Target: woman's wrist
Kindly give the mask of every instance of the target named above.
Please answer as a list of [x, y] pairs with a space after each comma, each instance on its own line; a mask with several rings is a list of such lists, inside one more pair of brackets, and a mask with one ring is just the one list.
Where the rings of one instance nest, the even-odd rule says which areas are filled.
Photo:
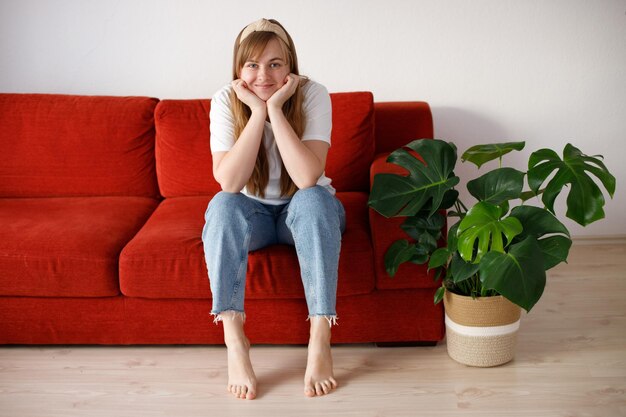
[[267, 106], [264, 101], [263, 103], [253, 107], [250, 107], [252, 115], [258, 115], [264, 117], [262, 118], [266, 118], [268, 114], [268, 110]]
[[267, 114], [269, 117], [271, 119], [281, 115], [284, 116], [283, 109], [282, 111], [282, 106], [280, 106], [268, 104], [267, 107]]

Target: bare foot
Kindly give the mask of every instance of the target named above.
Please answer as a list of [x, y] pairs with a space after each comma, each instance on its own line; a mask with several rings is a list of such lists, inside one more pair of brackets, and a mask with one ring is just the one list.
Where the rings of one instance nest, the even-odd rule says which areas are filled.
[[241, 312], [231, 311], [227, 311], [217, 315], [216, 320], [223, 322], [224, 338], [228, 354], [228, 369], [229, 379], [227, 388], [235, 397], [245, 399], [254, 399], [256, 395], [257, 380], [251, 364], [249, 352], [250, 348], [249, 340], [245, 335], [243, 328], [245, 320], [245, 314]]
[[228, 375], [229, 373], [228, 389], [235, 397], [243, 399], [254, 399], [256, 396], [257, 379], [253, 370], [249, 355], [250, 345], [248, 340], [244, 335], [243, 339], [227, 342], [228, 360]]
[[321, 396], [329, 393], [336, 388], [338, 384], [334, 378], [333, 367], [330, 343], [330, 330], [325, 318], [319, 317], [323, 323], [318, 323], [321, 327], [316, 328], [312, 317], [311, 337], [309, 343], [307, 365], [304, 381], [304, 392], [307, 397]]

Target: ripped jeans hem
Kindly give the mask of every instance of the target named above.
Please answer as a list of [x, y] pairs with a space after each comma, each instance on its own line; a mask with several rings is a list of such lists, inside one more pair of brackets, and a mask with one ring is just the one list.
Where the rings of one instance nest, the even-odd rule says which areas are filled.
[[246, 320], [246, 314], [242, 311], [230, 310], [226, 310], [218, 313], [210, 313], [214, 318], [213, 322], [216, 326], [220, 321], [224, 321], [224, 319], [228, 319], [233, 320], [236, 318], [240, 318], [244, 324]]
[[329, 327], [332, 327], [333, 325], [337, 326], [338, 316], [336, 315], [327, 315], [319, 314], [315, 314], [313, 315], [309, 315], [307, 319], [308, 322], [312, 317], [322, 317], [328, 321]]
[[[245, 312], [233, 310], [227, 310], [217, 313], [210, 313], [214, 318], [213, 323], [217, 325], [219, 321], [223, 321], [226, 319], [235, 320], [233, 319], [237, 318], [241, 319], [244, 324], [246, 320], [246, 316]], [[330, 315], [316, 314], [314, 315], [309, 315], [305, 321], [309, 321], [312, 317], [321, 317], [328, 321], [329, 327], [336, 326], [338, 325], [338, 315]]]

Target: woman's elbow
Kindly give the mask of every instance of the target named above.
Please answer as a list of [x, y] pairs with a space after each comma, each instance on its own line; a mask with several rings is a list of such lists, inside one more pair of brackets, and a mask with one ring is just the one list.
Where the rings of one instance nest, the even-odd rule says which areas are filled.
[[214, 178], [224, 192], [234, 193], [238, 193], [242, 190], [243, 186], [240, 186], [232, 181], [230, 181], [214, 176]]
[[296, 186], [300, 189], [310, 188], [315, 186], [325, 170], [321, 169], [307, 174], [303, 173], [297, 178], [292, 178]]
[[221, 186], [222, 191], [229, 193], [239, 193], [241, 190], [241, 188], [231, 187], [226, 186]]
[[301, 179], [297, 181], [294, 181], [295, 185], [300, 189], [304, 189], [313, 187], [317, 185], [317, 182], [318, 178], [307, 178], [305, 179]]
[[235, 193], [239, 193], [243, 188], [243, 186], [239, 186], [238, 184], [230, 183], [220, 183], [221, 188], [224, 192]]

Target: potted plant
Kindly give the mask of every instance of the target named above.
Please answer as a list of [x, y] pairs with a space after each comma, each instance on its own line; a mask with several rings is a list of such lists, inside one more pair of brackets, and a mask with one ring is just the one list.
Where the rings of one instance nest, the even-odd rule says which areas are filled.
[[[468, 182], [467, 189], [477, 201], [471, 206], [462, 202], [456, 189], [460, 179], [454, 173], [457, 157], [456, 145], [442, 140], [420, 138], [389, 154], [387, 161], [407, 169], [408, 175], [381, 173], [375, 175], [368, 205], [385, 217], [407, 217], [401, 226], [413, 240], [400, 239], [392, 244], [385, 255], [385, 267], [392, 277], [401, 263], [408, 262], [420, 264], [428, 263], [429, 270], [435, 270], [435, 279], [441, 279], [442, 284], [435, 294], [435, 303], [445, 300], [448, 353], [454, 360], [473, 366], [493, 366], [508, 362], [513, 358], [521, 308], [529, 312], [541, 297], [546, 283], [546, 271], [566, 260], [572, 243], [568, 229], [555, 215], [554, 202], [566, 185], [569, 189], [566, 201], [566, 216], [584, 226], [604, 217], [604, 199], [600, 183], [612, 198], [615, 190], [615, 178], [609, 172], [599, 156], [588, 156], [570, 144], [565, 145], [562, 159], [551, 149], [540, 149], [530, 155], [527, 173], [502, 165], [502, 157], [509, 152], [523, 150], [525, 142], [498, 143], [471, 147], [461, 157], [462, 161], [473, 162], [479, 169], [487, 162], [498, 159], [499, 166]], [[445, 234], [446, 212], [448, 217], [457, 219]], [[531, 200], [542, 203], [541, 207], [527, 203]]]

